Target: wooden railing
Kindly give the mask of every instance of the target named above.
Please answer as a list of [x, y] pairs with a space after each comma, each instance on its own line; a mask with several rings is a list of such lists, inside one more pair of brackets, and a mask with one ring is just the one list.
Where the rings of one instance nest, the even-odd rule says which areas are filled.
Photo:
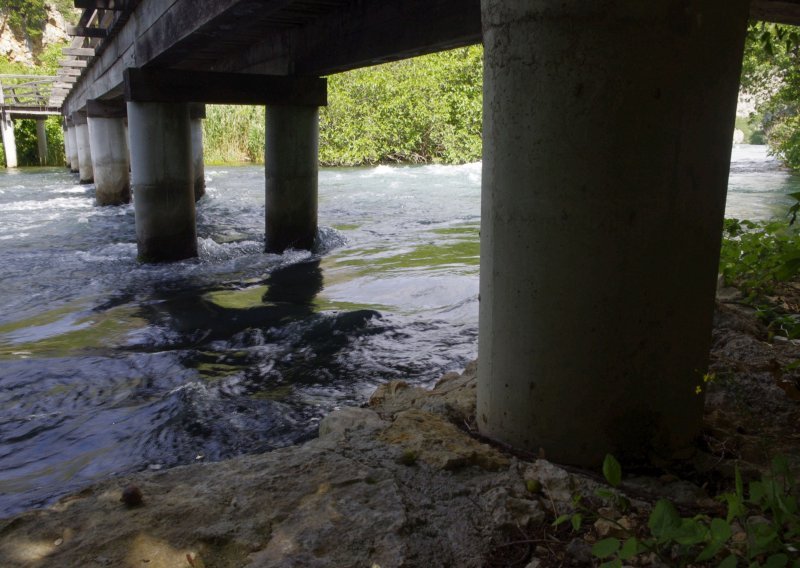
[[51, 104], [53, 86], [58, 82], [56, 76], [0, 74], [0, 110], [12, 114], [59, 114], [59, 107]]

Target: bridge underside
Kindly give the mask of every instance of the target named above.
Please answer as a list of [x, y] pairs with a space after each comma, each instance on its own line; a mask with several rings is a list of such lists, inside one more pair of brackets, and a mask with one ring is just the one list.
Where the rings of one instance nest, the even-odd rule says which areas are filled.
[[[82, 179], [96, 171], [97, 193], [112, 203], [127, 201], [127, 154], [94, 151], [125, 144], [124, 115], [129, 123], [131, 179], [141, 260], [168, 261], [196, 255], [195, 212], [198, 141], [193, 101], [266, 105], [266, 250], [313, 247], [317, 213], [317, 107], [325, 103], [324, 74], [484, 41], [485, 51], [479, 374], [477, 422], [485, 435], [559, 461], [595, 467], [608, 452], [632, 461], [666, 460], [690, 448], [700, 431], [703, 400], [695, 392], [706, 367], [737, 92], [748, 16], [800, 25], [800, 0], [623, 0], [616, 2], [538, 2], [510, 0], [126, 0], [127, 11], [97, 19], [108, 23], [107, 32], [83, 30], [86, 35], [108, 39], [72, 49], [79, 74], [63, 104], [72, 121], [67, 138]], [[103, 187], [102, 177], [120, 182]]]

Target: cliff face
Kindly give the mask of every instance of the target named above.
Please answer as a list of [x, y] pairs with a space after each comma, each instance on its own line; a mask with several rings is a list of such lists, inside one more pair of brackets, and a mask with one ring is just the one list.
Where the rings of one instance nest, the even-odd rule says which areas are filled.
[[41, 42], [35, 42], [26, 34], [18, 37], [7, 23], [9, 14], [0, 12], [0, 57], [12, 62], [26, 64], [32, 66], [36, 64], [36, 56], [40, 54], [43, 49], [52, 44], [66, 42], [69, 38], [65, 31], [67, 24], [62, 14], [53, 6], [47, 4], [47, 19], [42, 24], [42, 33]]

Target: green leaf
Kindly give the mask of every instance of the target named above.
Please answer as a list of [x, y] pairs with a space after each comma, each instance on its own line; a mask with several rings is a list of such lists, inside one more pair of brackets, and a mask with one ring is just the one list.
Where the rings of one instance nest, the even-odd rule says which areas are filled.
[[634, 537], [633, 537], [626, 540], [621, 549], [619, 553], [619, 558], [622, 560], [628, 560], [632, 558], [637, 554], [639, 547], [638, 540]]
[[727, 557], [719, 564], [718, 568], [736, 568], [738, 563], [736, 556], [731, 554]]
[[705, 548], [696, 558], [696, 562], [703, 562], [712, 559], [723, 547], [725, 543], [729, 540], [732, 535], [732, 531], [728, 522], [718, 518], [714, 518], [711, 522], [710, 527], [711, 542]]
[[656, 504], [649, 518], [648, 525], [653, 535], [657, 538], [659, 542], [665, 542], [671, 539], [672, 535], [681, 524], [681, 520], [680, 516], [672, 503], [664, 499], [660, 499]]
[[607, 500], [613, 500], [617, 495], [611, 490], [602, 487], [598, 488], [594, 491], [595, 496]]
[[610, 454], [606, 454], [602, 468], [603, 474], [608, 483], [614, 487], [616, 487], [620, 485], [622, 478], [622, 469], [620, 464], [615, 457]]
[[572, 527], [575, 532], [579, 531], [581, 527], [583, 519], [583, 516], [579, 513], [575, 513], [577, 514], [572, 515], [571, 520]]
[[721, 499], [727, 502], [728, 510], [726, 519], [728, 523], [732, 522], [735, 518], [742, 518], [747, 512], [743, 502], [738, 496], [737, 494], [731, 493], [726, 493], [721, 496]]
[[687, 546], [693, 546], [705, 542], [709, 532], [704, 524], [694, 519], [681, 519], [680, 526], [673, 531], [670, 536], [676, 543]]
[[713, 518], [710, 525], [711, 536], [713, 541], [723, 543], [732, 537], [732, 530], [730, 524], [723, 520], [718, 518]]
[[572, 515], [568, 514], [563, 514], [558, 517], [555, 520], [552, 524], [553, 527], [558, 526], [569, 520], [570, 520]]
[[615, 538], [606, 538], [595, 543], [592, 547], [592, 554], [596, 557], [602, 559], [608, 558], [617, 552], [620, 548], [620, 541]]
[[615, 559], [610, 561], [602, 563], [599, 568], [622, 568], [622, 564], [621, 560], [617, 559]]
[[740, 499], [738, 500], [743, 500], [744, 496], [743, 482], [740, 470], [737, 465], [735, 468], [735, 486], [736, 496]]
[[765, 568], [783, 568], [788, 565], [789, 557], [785, 554], [775, 554], [768, 557], [764, 565]]

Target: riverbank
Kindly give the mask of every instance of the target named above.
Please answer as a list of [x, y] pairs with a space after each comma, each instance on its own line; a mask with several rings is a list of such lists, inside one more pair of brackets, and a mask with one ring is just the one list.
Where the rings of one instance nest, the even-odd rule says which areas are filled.
[[[739, 304], [735, 290], [724, 290], [716, 312], [711, 369], [715, 378], [708, 386], [703, 444], [693, 460], [678, 470], [668, 468], [655, 472], [627, 472], [621, 485], [604, 498], [597, 497], [597, 489], [610, 489], [600, 473], [565, 469], [543, 459], [514, 455], [489, 445], [474, 434], [475, 363], [460, 374], [448, 373], [429, 391], [396, 380], [378, 388], [365, 408], [343, 408], [322, 419], [317, 440], [264, 454], [121, 477], [88, 488], [47, 509], [29, 512], [0, 522], [0, 557], [8, 567], [71, 566], [225, 567], [230, 566], [532, 566], [591, 565], [593, 544], [607, 537], [643, 536], [654, 504], [663, 497], [674, 503], [684, 518], [699, 514], [725, 518], [725, 506], [711, 497], [732, 488], [735, 466], [748, 481], [764, 474], [775, 454], [785, 455], [795, 472], [800, 466], [800, 390], [800, 344], [771, 337], [751, 309]], [[734, 522], [725, 548], [744, 555], [747, 528]], [[120, 501], [124, 489], [133, 484], [142, 492], [143, 504], [130, 507]], [[626, 564], [664, 566], [655, 555], [641, 553]], [[551, 526], [556, 517], [583, 511], [581, 522]], [[790, 286], [784, 298], [799, 290]]]

